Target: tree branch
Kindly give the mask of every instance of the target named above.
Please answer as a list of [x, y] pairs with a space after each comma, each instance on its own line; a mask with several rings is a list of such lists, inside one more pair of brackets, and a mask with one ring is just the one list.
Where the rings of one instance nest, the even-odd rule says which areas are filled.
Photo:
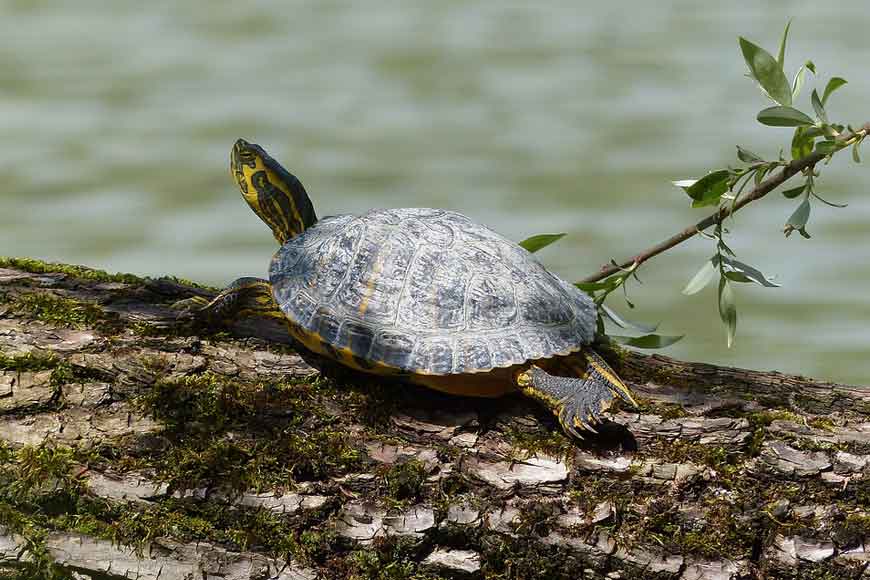
[[[682, 243], [708, 228], [719, 223], [748, 204], [765, 196], [793, 176], [807, 169], [813, 167], [828, 155], [815, 152], [808, 156], [792, 161], [779, 172], [763, 181], [749, 193], [745, 196], [738, 199], [736, 203], [723, 205], [714, 213], [661, 242], [618, 264], [612, 263], [604, 265], [598, 272], [579, 281], [585, 283], [597, 282], [623, 269], [642, 264], [652, 258]], [[870, 132], [870, 123], [865, 123], [861, 129], [852, 133], [845, 133], [836, 138], [844, 142], [867, 136]]]
[[551, 413], [525, 398], [482, 399], [453, 397], [411, 385], [397, 385], [349, 374], [344, 381], [314, 380], [314, 372], [286, 343], [292, 340], [283, 324], [269, 319], [241, 318], [223, 333], [179, 325], [170, 303], [210, 292], [169, 279], [145, 280], [129, 275], [111, 275], [74, 266], [0, 257], [0, 560], [0, 578], [78, 575], [95, 580], [210, 578], [295, 580], [373, 578], [383, 569], [399, 570], [392, 577], [461, 578], [650, 578], [674, 580], [772, 578], [857, 578], [870, 560], [867, 496], [870, 485], [870, 389], [778, 373], [744, 370], [610, 349], [600, 351], [637, 393], [641, 409], [611, 409], [597, 433], [581, 441], [566, 439]]

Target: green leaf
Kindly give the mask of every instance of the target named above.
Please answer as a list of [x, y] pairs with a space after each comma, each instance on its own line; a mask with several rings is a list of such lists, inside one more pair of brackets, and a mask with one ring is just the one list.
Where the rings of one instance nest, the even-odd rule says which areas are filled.
[[788, 106], [792, 104], [791, 95], [791, 88], [781, 66], [767, 51], [742, 37], [740, 37], [739, 42], [745, 60], [753, 76], [770, 98], [781, 105]]
[[793, 102], [797, 99], [804, 84], [807, 69], [802, 65], [797, 72], [792, 83], [792, 98]]
[[727, 270], [722, 274], [731, 281], [739, 283], [750, 283], [753, 281], [742, 273], [728, 270]]
[[815, 127], [808, 127], [802, 126], [796, 128], [792, 141], [791, 150], [793, 159], [799, 159], [807, 156], [811, 154], [813, 150], [813, 143], [815, 138], [814, 134]]
[[840, 144], [835, 141], [820, 141], [815, 144], [815, 151], [826, 155], [831, 154], [835, 152], [840, 148]]
[[813, 62], [814, 61], [807, 60], [805, 64], [805, 67], [809, 70], [815, 75], [816, 73], [816, 68]]
[[802, 230], [805, 234], [805, 227], [808, 221], [810, 214], [810, 203], [808, 199], [804, 199], [787, 220], [784, 230], [787, 237], [795, 230]]
[[832, 77], [828, 82], [826, 86], [821, 99], [821, 103], [825, 104], [829, 96], [836, 90], [846, 84], [848, 84], [846, 80], [840, 77]]
[[735, 296], [730, 283], [726, 277], [721, 277], [719, 284], [718, 301], [720, 317], [727, 329], [727, 347], [731, 348], [736, 334], [737, 314]]
[[860, 140], [855, 142], [852, 148], [852, 158], [855, 163], [860, 163], [861, 161], [860, 155], [859, 148], [861, 142]]
[[811, 189], [811, 193], [815, 198], [829, 206], [837, 208], [844, 208], [848, 206], [848, 204], [840, 204], [829, 201], [823, 198], [815, 191]]
[[640, 332], [651, 333], [657, 329], [658, 324], [653, 325], [649, 325], [628, 320], [622, 317], [612, 309], [604, 304], [601, 304], [600, 307], [605, 316], [615, 324], [621, 328], [627, 328], [636, 330]]
[[684, 335], [671, 336], [667, 335], [648, 334], [636, 337], [622, 336], [608, 336], [612, 341], [617, 343], [644, 349], [657, 349], [664, 348], [673, 344], [682, 339]]
[[774, 106], [760, 111], [757, 116], [757, 120], [761, 123], [768, 126], [786, 127], [809, 126], [814, 124], [813, 119], [800, 111], [789, 106]]
[[782, 194], [785, 198], [791, 199], [795, 198], [805, 191], [805, 187], [806, 189], [806, 184], [801, 185], [801, 186], [791, 189], [783, 191]]
[[[747, 281], [755, 283], [765, 287], [780, 287], [780, 284], [775, 283], [772, 279], [768, 277], [756, 268], [733, 258], [727, 256], [723, 256], [722, 261], [726, 270], [730, 270], [725, 274], [732, 273], [740, 274], [747, 279], [738, 281]], [[729, 276], [730, 279], [737, 279]]]
[[708, 285], [718, 270], [717, 266], [718, 262], [718, 255], [714, 257], [704, 263], [704, 264], [690, 280], [682, 291], [683, 295], [692, 295], [700, 291]]
[[754, 163], [765, 162], [762, 158], [753, 152], [738, 145], [737, 148], [737, 155], [740, 160], [747, 163]]
[[588, 293], [606, 290], [611, 290], [615, 288], [615, 280], [608, 278], [604, 280], [596, 282], [578, 282], [573, 284], [579, 289]]
[[[714, 205], [718, 203], [721, 196], [728, 188], [728, 182], [732, 173], [728, 170], [716, 170], [695, 181], [691, 185], [685, 186], [681, 186], [693, 201], [692, 207], [702, 207], [708, 205]], [[688, 183], [689, 179], [684, 181], [674, 183]]]
[[519, 245], [531, 253], [536, 252], [545, 247], [557, 241], [565, 236], [565, 233], [560, 233], [558, 234], [541, 234], [530, 237], [520, 242]]
[[596, 319], [596, 333], [595, 331], [596, 336], [601, 336], [605, 335], [605, 329], [603, 317], [599, 314]]
[[786, 47], [787, 39], [790, 27], [792, 21], [790, 18], [786, 26], [781, 40], [778, 57], [777, 61], [780, 67], [780, 68], [784, 68], [784, 62]]
[[828, 123], [827, 115], [823, 105], [816, 90], [814, 89], [811, 94], [811, 102], [814, 109], [819, 119], [824, 123]]
[[836, 138], [839, 134], [839, 132], [835, 126], [828, 124], [823, 124], [821, 128], [822, 133], [828, 140]]
[[770, 164], [757, 169], [754, 176], [754, 181], [756, 186], [760, 185], [767, 173], [771, 168]]
[[712, 195], [709, 197], [694, 201], [690, 204], [692, 208], [700, 208], [712, 206], [716, 206], [720, 202], [721, 196], [727, 189], [727, 187], [717, 195]]

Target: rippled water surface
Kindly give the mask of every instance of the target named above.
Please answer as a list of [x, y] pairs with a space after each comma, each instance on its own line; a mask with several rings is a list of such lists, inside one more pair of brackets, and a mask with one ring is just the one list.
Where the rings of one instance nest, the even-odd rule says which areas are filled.
[[[833, 9], [816, 2], [483, 2], [316, 2], [193, 0], [186, 2], [0, 1], [0, 169], [0, 254], [33, 256], [144, 274], [175, 274], [220, 285], [240, 275], [264, 275], [274, 245], [269, 232], [242, 202], [226, 171], [228, 149], [237, 136], [261, 143], [304, 181], [321, 216], [378, 207], [431, 206], [457, 209], [517, 240], [537, 232], [568, 232], [566, 239], [541, 253], [541, 259], [569, 280], [585, 276], [611, 258], [625, 258], [702, 216], [670, 182], [731, 163], [736, 142], [772, 158], [788, 140], [789, 130], [764, 129], [753, 118], [767, 102], [748, 80], [735, 38], [743, 34], [774, 50], [787, 15], [795, 17], [789, 69], [812, 57], [823, 76], [841, 75], [851, 82], [829, 101], [836, 118], [857, 124], [869, 119], [870, 12], [863, 2], [837, 3]], [[779, 229], [795, 203], [773, 194], [734, 222], [733, 246], [742, 258], [779, 277], [782, 289], [739, 288], [740, 321], [736, 346], [727, 351], [712, 288], [691, 298], [678, 292], [712, 250], [709, 241], [696, 240], [647, 265], [642, 271], [643, 286], [632, 288], [636, 319], [662, 322], [661, 332], [688, 335], [669, 355], [870, 384], [870, 313], [868, 251], [870, 170], [839, 158], [825, 172], [818, 190], [849, 205], [845, 210], [815, 207], [809, 229], [814, 239], [784, 238]]]

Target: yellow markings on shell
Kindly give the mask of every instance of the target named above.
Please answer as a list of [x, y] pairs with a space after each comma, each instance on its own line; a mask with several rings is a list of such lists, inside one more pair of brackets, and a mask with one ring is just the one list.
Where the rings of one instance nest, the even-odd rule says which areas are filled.
[[354, 354], [350, 348], [331, 346], [322, 336], [315, 332], [307, 330], [295, 324], [290, 320], [285, 318], [290, 334], [311, 351], [329, 358], [335, 358], [340, 363], [353, 369], [365, 372], [384, 375], [402, 373], [401, 369], [380, 363], [376, 361], [371, 361], [371, 367], [359, 365]]
[[378, 276], [383, 269], [383, 261], [382, 254], [378, 254], [378, 258], [373, 266], [369, 279], [366, 284], [366, 288], [359, 307], [358, 310], [360, 316], [364, 316], [368, 308], [369, 302], [374, 290]]

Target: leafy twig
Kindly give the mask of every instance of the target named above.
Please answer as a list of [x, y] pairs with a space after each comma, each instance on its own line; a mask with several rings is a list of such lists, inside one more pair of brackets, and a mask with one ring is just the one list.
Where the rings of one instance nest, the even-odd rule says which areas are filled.
[[[650, 259], [692, 238], [704, 230], [716, 225], [748, 204], [762, 198], [795, 175], [812, 168], [830, 154], [817, 151], [788, 163], [782, 170], [763, 181], [747, 194], [741, 197], [732, 205], [724, 205], [712, 214], [661, 242], [639, 253], [630, 259], [620, 262], [606, 264], [596, 273], [579, 281], [585, 283], [597, 282], [622, 270], [639, 266]], [[842, 149], [870, 135], [870, 121], [860, 129], [838, 135], [836, 139]]]

